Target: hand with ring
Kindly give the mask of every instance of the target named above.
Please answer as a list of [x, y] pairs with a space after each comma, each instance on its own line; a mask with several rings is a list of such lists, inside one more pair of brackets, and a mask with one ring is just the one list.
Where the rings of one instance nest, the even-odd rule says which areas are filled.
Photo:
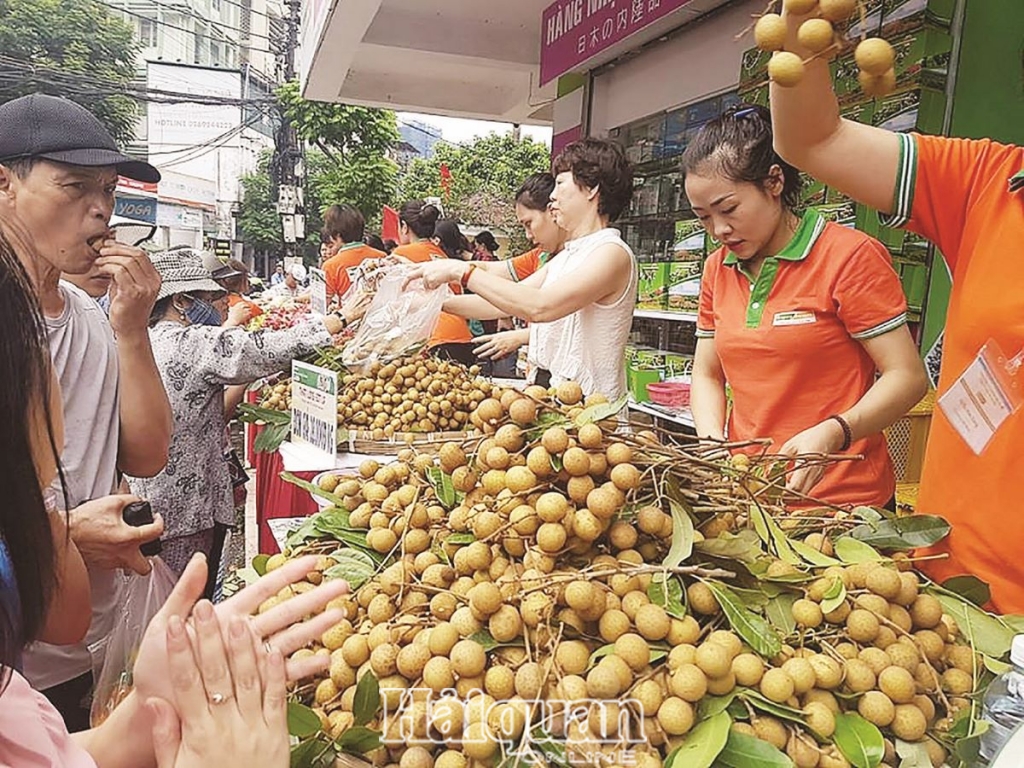
[[221, 625], [211, 604], [203, 600], [194, 609], [191, 633], [179, 616], [172, 616], [167, 623], [166, 637], [168, 676], [173, 690], [174, 702], [151, 697], [147, 703], [153, 718], [153, 744], [158, 768], [189, 768], [222, 764], [233, 764], [273, 768], [289, 765], [289, 740], [287, 728], [285, 667], [282, 653], [258, 641], [248, 621], [240, 616], [230, 617], [226, 628]]

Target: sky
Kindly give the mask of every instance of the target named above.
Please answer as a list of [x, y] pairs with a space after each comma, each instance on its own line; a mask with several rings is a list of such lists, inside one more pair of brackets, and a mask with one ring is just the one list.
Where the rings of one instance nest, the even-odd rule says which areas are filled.
[[[464, 143], [469, 142], [477, 136], [487, 135], [493, 132], [505, 134], [512, 131], [513, 126], [508, 123], [503, 123], [464, 119], [412, 113], [398, 113], [399, 120], [414, 120], [433, 125], [441, 129], [444, 140], [454, 143]], [[548, 146], [551, 144], [552, 132], [551, 127], [531, 126], [522, 126], [522, 134]]]

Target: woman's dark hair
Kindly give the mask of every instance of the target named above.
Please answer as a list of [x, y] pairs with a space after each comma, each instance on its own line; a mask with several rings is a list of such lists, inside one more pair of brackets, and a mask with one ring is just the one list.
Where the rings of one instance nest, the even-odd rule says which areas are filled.
[[761, 185], [769, 179], [771, 168], [776, 165], [782, 170], [784, 181], [782, 204], [793, 211], [800, 206], [802, 181], [800, 174], [794, 167], [781, 158], [774, 148], [770, 110], [761, 106], [737, 105], [704, 126], [683, 153], [682, 166], [684, 174], [710, 172], [720, 174], [731, 181]]
[[373, 234], [368, 234], [363, 239], [364, 244], [379, 251], [385, 251], [385, 244], [379, 235]]
[[450, 259], [463, 260], [463, 252], [469, 250], [469, 242], [460, 229], [457, 221], [453, 219], [443, 219], [437, 222], [434, 235], [440, 242], [440, 246]]
[[490, 231], [485, 230], [477, 234], [474, 239], [475, 243], [484, 246], [487, 250], [493, 254], [497, 252], [500, 247], [493, 235]]
[[553, 170], [555, 174], [571, 172], [577, 185], [590, 189], [598, 188], [599, 212], [614, 222], [629, 205], [633, 192], [633, 170], [621, 146], [610, 141], [593, 138], [587, 138], [567, 145], [554, 161]]
[[361, 212], [353, 206], [348, 204], [339, 205], [331, 205], [325, 212], [323, 234], [329, 241], [335, 238], [341, 239], [345, 243], [361, 242], [365, 233], [365, 220]]
[[555, 178], [549, 173], [538, 173], [530, 176], [524, 181], [515, 196], [515, 202], [529, 209], [543, 212], [547, 210], [550, 203], [550, 198], [555, 186]]
[[436, 207], [421, 200], [406, 202], [402, 207], [400, 213], [400, 218], [413, 232], [419, 239], [427, 239], [434, 236], [436, 224], [440, 218], [440, 212]]
[[[0, 231], [0, 321], [6, 330], [0, 336], [0, 363], [10, 374], [0, 394], [0, 451], [5, 456], [0, 465], [0, 481], [7, 497], [0, 507], [0, 536], [11, 562], [17, 593], [11, 591], [15, 585], [0, 582], [0, 692], [6, 687], [10, 672], [25, 645], [37, 637], [43, 626], [56, 584], [55, 557], [50, 521], [33, 457], [33, 417], [41, 407], [49, 437], [49, 448], [56, 460], [60, 454], [55, 440], [50, 403], [51, 392], [48, 344], [40, 309], [28, 277], [8, 238]], [[58, 473], [61, 487], [67, 486], [58, 460]]]
[[151, 312], [149, 323], [150, 328], [154, 326], [163, 319], [172, 303], [175, 295], [170, 295], [162, 298], [156, 301]]
[[383, 249], [386, 254], [390, 255], [392, 251], [398, 247], [398, 243], [394, 240], [389, 238], [389, 239], [383, 241]]

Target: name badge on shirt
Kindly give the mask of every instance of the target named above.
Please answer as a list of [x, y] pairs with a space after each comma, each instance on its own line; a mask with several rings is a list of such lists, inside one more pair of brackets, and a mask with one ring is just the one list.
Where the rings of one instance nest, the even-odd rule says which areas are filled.
[[1019, 410], [1024, 401], [1018, 376], [1018, 372], [1024, 360], [1024, 350], [1012, 359], [1007, 357], [996, 342], [989, 341], [966, 370], [939, 400], [939, 405], [948, 420], [976, 455], [980, 455], [1002, 425]]
[[811, 324], [815, 323], [817, 318], [814, 312], [810, 311], [788, 311], [790, 312], [775, 313], [773, 321], [773, 326], [791, 326]]

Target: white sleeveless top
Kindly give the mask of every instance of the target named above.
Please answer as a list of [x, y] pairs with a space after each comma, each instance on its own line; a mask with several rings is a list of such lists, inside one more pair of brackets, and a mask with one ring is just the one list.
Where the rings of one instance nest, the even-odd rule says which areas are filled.
[[569, 380], [577, 381], [586, 395], [601, 393], [613, 401], [626, 394], [625, 348], [631, 329], [637, 290], [636, 258], [631, 249], [621, 238], [619, 230], [608, 228], [566, 243], [562, 251], [549, 262], [544, 285], [553, 284], [557, 281], [573, 279], [572, 272], [587, 269], [590, 257], [599, 246], [612, 243], [625, 250], [631, 261], [630, 279], [622, 294], [608, 305], [593, 303], [566, 317], [551, 322], [531, 323], [530, 328], [529, 359], [532, 367], [550, 371], [553, 386]]

